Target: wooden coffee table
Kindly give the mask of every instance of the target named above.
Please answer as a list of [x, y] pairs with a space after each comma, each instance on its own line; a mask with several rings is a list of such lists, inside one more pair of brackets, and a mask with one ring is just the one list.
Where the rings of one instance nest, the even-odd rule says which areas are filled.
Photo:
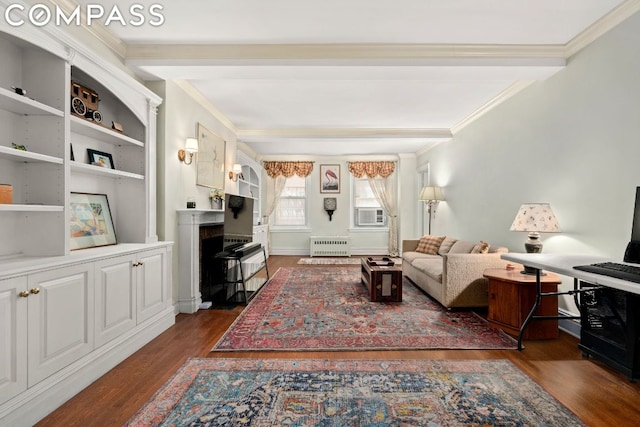
[[402, 268], [400, 264], [395, 264], [386, 257], [363, 257], [361, 260], [361, 281], [368, 287], [370, 301], [375, 302], [388, 302], [386, 301], [398, 302], [402, 302]]

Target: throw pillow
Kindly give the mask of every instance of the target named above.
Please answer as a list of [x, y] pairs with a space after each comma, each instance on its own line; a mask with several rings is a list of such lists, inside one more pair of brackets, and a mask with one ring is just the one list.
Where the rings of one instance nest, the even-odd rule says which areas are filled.
[[461, 253], [466, 254], [470, 253], [476, 244], [473, 242], [458, 240], [458, 241], [454, 243], [449, 252], [449, 254]]
[[471, 253], [480, 254], [484, 254], [488, 253], [490, 245], [483, 241], [481, 241], [475, 245], [471, 252]]
[[419, 252], [432, 255], [437, 255], [439, 250], [440, 246], [445, 238], [445, 236], [438, 236], [424, 235], [420, 240], [416, 249], [416, 252]]
[[448, 237], [445, 237], [438, 250], [438, 254], [442, 256], [443, 255], [448, 254], [455, 242], [457, 242], [457, 239], [452, 238]]

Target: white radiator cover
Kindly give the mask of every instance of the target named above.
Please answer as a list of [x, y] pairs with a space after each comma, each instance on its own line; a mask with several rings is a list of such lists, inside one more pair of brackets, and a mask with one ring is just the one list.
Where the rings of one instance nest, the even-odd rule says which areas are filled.
[[310, 256], [344, 256], [348, 257], [351, 256], [351, 250], [350, 237], [346, 236], [310, 236]]

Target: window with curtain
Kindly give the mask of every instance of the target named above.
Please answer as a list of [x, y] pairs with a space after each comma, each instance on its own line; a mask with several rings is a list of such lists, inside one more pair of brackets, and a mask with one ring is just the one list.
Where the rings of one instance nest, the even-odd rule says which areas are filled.
[[279, 200], [272, 215], [274, 219], [269, 222], [275, 226], [290, 227], [298, 227], [307, 225], [307, 180], [296, 175], [287, 178]]
[[353, 198], [352, 202], [353, 210], [353, 223], [354, 227], [362, 227], [366, 228], [373, 227], [387, 227], [387, 216], [374, 194], [367, 178], [358, 178], [352, 177], [353, 190], [352, 192]]

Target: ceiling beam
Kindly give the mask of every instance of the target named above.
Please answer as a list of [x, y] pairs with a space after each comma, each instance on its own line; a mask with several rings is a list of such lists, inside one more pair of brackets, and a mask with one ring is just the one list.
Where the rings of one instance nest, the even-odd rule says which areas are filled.
[[453, 133], [448, 129], [424, 128], [279, 128], [277, 129], [238, 129], [237, 135], [239, 139], [246, 138], [417, 138], [434, 139], [451, 138]]
[[325, 62], [349, 64], [353, 62], [360, 64], [379, 64], [391, 62], [395, 64], [454, 65], [484, 64], [489, 65], [503, 64], [550, 65], [564, 65], [565, 49], [562, 45], [553, 46], [543, 45], [502, 45], [444, 44], [440, 45], [426, 44], [128, 44], [125, 62], [132, 64], [141, 63], [148, 65], [161, 63], [183, 65], [190, 63], [205, 64], [244, 64], [248, 65], [263, 64], [283, 64], [294, 65], [297, 61], [321, 64]]

